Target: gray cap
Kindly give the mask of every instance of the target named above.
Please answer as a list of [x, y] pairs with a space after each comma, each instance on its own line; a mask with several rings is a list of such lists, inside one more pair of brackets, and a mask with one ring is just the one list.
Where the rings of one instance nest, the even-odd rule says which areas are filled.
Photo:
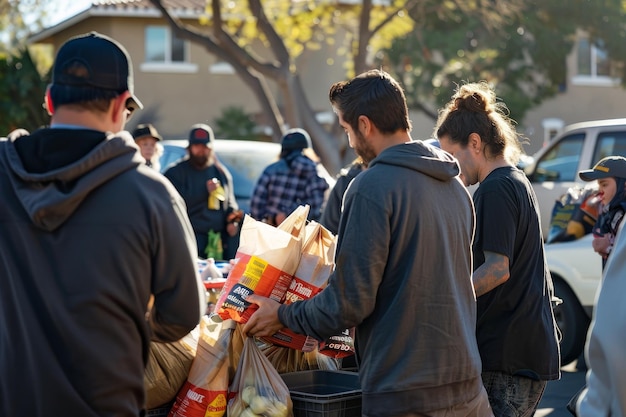
[[151, 137], [157, 140], [157, 141], [161, 141], [162, 139], [161, 135], [159, 134], [157, 130], [152, 124], [147, 123], [145, 124], [141, 124], [136, 127], [132, 134], [135, 140], [145, 137]]
[[613, 177], [626, 179], [626, 158], [619, 156], [610, 156], [602, 159], [591, 169], [580, 171], [578, 176], [584, 181], [591, 181], [599, 179]]

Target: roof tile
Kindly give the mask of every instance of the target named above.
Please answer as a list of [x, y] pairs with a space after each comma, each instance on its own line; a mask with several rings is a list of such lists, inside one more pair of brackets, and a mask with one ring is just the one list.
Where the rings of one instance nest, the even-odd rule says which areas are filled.
[[[141, 10], [154, 9], [154, 7], [150, 1], [151, 0], [92, 0], [92, 7], [97, 8], [101, 8], [123, 10]], [[202, 12], [205, 10], [206, 0], [164, 0], [163, 2], [166, 8], [194, 12]]]

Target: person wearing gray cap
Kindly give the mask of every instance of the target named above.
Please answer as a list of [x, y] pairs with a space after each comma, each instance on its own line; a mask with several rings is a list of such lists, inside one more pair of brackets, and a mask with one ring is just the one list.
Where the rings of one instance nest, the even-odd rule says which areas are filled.
[[167, 179], [145, 165], [130, 133], [122, 129], [133, 111], [143, 106], [133, 91], [132, 63], [124, 47], [111, 38], [94, 32], [74, 37], [63, 44], [56, 55], [45, 102], [51, 116], [50, 127], [0, 142], [0, 218], [3, 223], [0, 244], [0, 416], [137, 416], [145, 414], [144, 371], [151, 341], [169, 342], [179, 340], [197, 325], [205, 308], [205, 291], [197, 272], [193, 236], [182, 198]]
[[599, 191], [598, 195], [601, 200], [598, 217], [593, 228], [594, 238], [592, 242], [593, 249], [602, 257], [602, 265], [603, 269], [612, 250], [617, 231], [626, 211], [626, 158], [619, 156], [610, 156], [600, 160], [592, 169], [580, 171], [579, 176], [582, 180], [587, 182], [597, 180]]
[[163, 140], [161, 136], [153, 125], [149, 123], [138, 125], [133, 132], [133, 137], [147, 166], [151, 167], [157, 171], [160, 171], [160, 166], [159, 159], [163, 152], [163, 147], [158, 143]]
[[312, 151], [311, 138], [305, 130], [298, 128], [287, 130], [281, 141], [280, 160], [267, 166], [257, 182], [252, 194], [250, 206], [251, 216], [257, 220], [264, 221], [272, 225], [277, 226], [292, 212], [300, 205], [310, 205], [309, 220], [319, 220], [325, 199], [325, 194], [329, 186], [325, 179], [318, 174], [317, 165], [305, 152]]

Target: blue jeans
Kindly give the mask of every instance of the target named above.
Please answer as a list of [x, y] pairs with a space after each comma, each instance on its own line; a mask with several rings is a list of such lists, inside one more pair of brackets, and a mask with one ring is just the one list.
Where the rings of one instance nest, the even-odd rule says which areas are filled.
[[491, 407], [495, 417], [533, 417], [547, 385], [547, 381], [538, 381], [526, 377], [509, 375], [501, 372], [489, 371], [482, 373], [483, 383], [486, 389]]

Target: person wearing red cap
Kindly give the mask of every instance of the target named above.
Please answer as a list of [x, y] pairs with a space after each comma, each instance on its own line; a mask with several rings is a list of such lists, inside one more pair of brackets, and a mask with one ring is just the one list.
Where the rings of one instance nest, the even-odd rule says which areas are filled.
[[601, 205], [599, 209], [599, 215], [593, 229], [594, 240], [592, 242], [593, 248], [602, 258], [602, 265], [603, 269], [612, 250], [617, 231], [626, 211], [626, 158], [619, 156], [610, 156], [600, 160], [592, 169], [580, 171], [578, 176], [585, 181], [592, 181], [597, 180], [599, 191], [598, 195], [601, 200]]
[[205, 310], [205, 290], [197, 270], [194, 238], [183, 200], [169, 181], [145, 165], [131, 134], [123, 129], [132, 111], [143, 106], [133, 92], [132, 64], [126, 50], [112, 38], [93, 32], [69, 39], [57, 52], [45, 100], [51, 118], [49, 127], [0, 141], [0, 217], [2, 224], [0, 239], [0, 416], [138, 416], [146, 414], [145, 369], [151, 341], [168, 342], [179, 340], [196, 326]]
[[188, 214], [195, 233], [199, 258], [232, 259], [235, 255], [238, 246], [237, 239], [240, 224], [243, 214], [238, 208], [234, 195], [233, 182], [232, 177], [228, 169], [220, 163], [213, 151], [214, 134], [212, 128], [205, 124], [196, 124], [190, 129], [187, 156], [169, 168], [164, 174], [173, 184], [186, 202]]

